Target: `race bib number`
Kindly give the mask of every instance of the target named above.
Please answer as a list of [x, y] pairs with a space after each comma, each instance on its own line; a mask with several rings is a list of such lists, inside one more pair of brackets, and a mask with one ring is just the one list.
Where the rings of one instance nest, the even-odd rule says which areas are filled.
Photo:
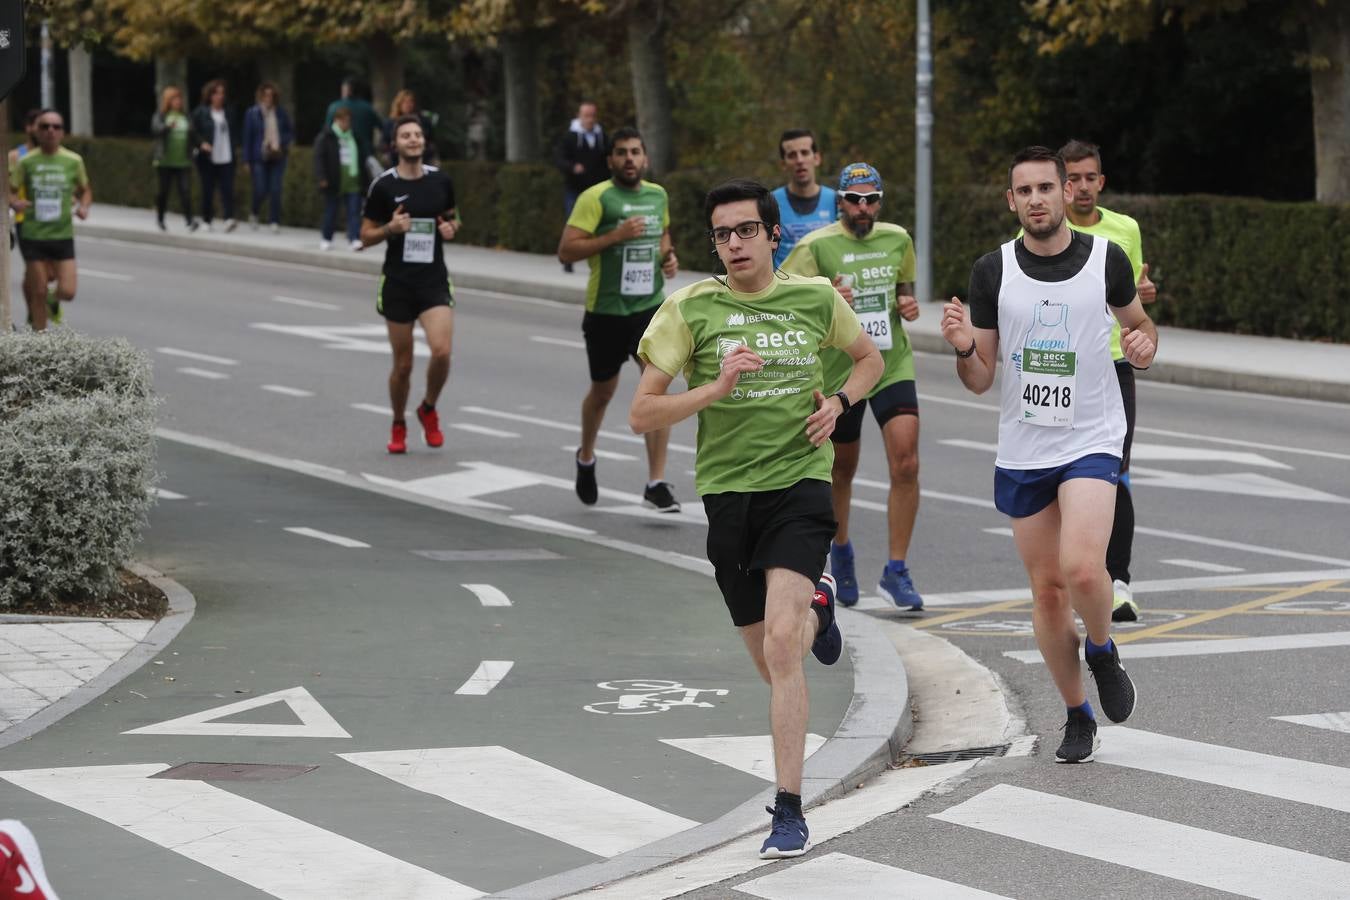
[[413, 218], [411, 222], [411, 228], [404, 236], [403, 252], [402, 259], [404, 263], [423, 264], [433, 262], [436, 233], [436, 224], [433, 219], [425, 218]]
[[39, 222], [54, 222], [60, 220], [62, 209], [62, 200], [60, 192], [54, 191], [38, 191], [35, 197], [35, 219]]
[[1024, 348], [1022, 358], [1022, 423], [1048, 427], [1067, 427], [1073, 424], [1076, 395], [1076, 353], [1069, 351]]
[[878, 291], [860, 291], [855, 289], [853, 296], [853, 305], [862, 328], [872, 339], [879, 350], [887, 350], [893, 347], [892, 321], [888, 305], [888, 288]]
[[624, 296], [649, 296], [655, 291], [656, 254], [657, 248], [651, 245], [640, 245], [623, 247], [620, 293]]

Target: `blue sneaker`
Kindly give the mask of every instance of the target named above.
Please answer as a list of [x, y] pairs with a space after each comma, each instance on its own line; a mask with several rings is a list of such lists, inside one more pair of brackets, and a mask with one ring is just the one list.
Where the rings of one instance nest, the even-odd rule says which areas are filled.
[[812, 846], [809, 840], [809, 831], [803, 815], [779, 807], [764, 807], [773, 817], [771, 833], [762, 845], [759, 855], [760, 859], [773, 859], [797, 857], [808, 851]]
[[837, 662], [841, 655], [843, 645], [842, 636], [834, 617], [834, 605], [837, 591], [835, 579], [830, 574], [823, 574], [818, 584], [812, 602], [812, 608], [823, 607], [827, 610], [825, 628], [818, 633], [810, 649], [816, 659], [825, 665], [832, 665]]
[[922, 610], [923, 606], [922, 598], [914, 586], [908, 569], [897, 571], [888, 564], [884, 570], [879, 585], [879, 591], [900, 609], [915, 611]]
[[855, 571], [853, 550], [850, 542], [841, 547], [831, 544], [830, 551], [830, 570], [837, 584], [836, 597], [838, 603], [846, 607], [852, 607], [859, 602], [859, 592]]

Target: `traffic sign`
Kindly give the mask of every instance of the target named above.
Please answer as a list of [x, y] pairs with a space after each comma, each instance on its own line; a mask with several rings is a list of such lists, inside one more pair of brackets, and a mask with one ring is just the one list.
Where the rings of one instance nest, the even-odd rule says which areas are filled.
[[22, 0], [0, 0], [0, 99], [5, 99], [23, 78], [26, 72], [25, 35], [24, 17]]

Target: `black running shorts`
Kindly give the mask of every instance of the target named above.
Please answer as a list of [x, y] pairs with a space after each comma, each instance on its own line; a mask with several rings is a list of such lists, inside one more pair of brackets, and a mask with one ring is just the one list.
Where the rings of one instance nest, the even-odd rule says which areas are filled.
[[883, 427], [891, 419], [900, 415], [918, 416], [916, 384], [912, 379], [891, 384], [879, 391], [867, 401], [853, 404], [848, 411], [837, 419], [834, 431], [831, 435], [831, 441], [837, 444], [853, 443], [860, 439], [865, 406], [870, 405], [874, 417], [879, 427]]
[[412, 324], [425, 312], [439, 306], [454, 307], [455, 303], [450, 283], [443, 286], [426, 286], [408, 285], [389, 281], [382, 275], [378, 288], [376, 309], [387, 321], [402, 324]]
[[70, 260], [75, 258], [74, 238], [59, 240], [37, 240], [27, 239], [20, 236], [18, 243], [21, 255], [25, 262], [40, 261], [61, 261]]
[[637, 353], [639, 342], [660, 305], [629, 315], [613, 315], [588, 312], [584, 314], [582, 327], [591, 378], [592, 382], [604, 382], [616, 377], [625, 361], [630, 358], [640, 363]]

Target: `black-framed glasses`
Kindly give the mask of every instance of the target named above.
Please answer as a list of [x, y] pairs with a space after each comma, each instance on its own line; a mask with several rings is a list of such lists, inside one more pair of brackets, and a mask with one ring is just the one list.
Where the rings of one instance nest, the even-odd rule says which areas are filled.
[[707, 234], [715, 244], [723, 244], [728, 242], [733, 232], [744, 241], [754, 238], [758, 233], [760, 226], [769, 227], [768, 223], [757, 220], [749, 220], [730, 227], [719, 227], [709, 230]]
[[58, 123], [39, 123], [35, 126], [37, 130], [45, 131], [50, 130], [63, 130], [63, 125]]
[[841, 194], [844, 200], [855, 205], [880, 205], [883, 196], [883, 192], [879, 191], [864, 193], [850, 191], [846, 191]]

